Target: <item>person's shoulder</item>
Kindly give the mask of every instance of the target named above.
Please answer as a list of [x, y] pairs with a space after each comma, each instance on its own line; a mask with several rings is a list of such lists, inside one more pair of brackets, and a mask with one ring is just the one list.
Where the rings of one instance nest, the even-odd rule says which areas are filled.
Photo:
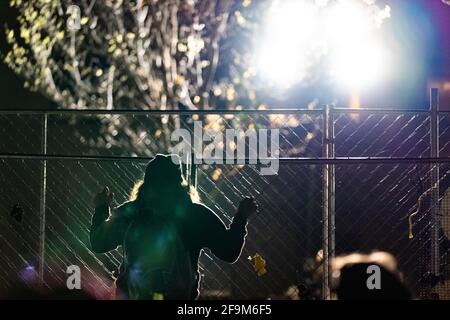
[[127, 201], [117, 207], [113, 210], [113, 215], [114, 217], [123, 218], [131, 218], [135, 215], [136, 211], [136, 205], [137, 207], [136, 201]]
[[214, 214], [211, 209], [204, 204], [199, 202], [191, 202], [189, 205], [190, 216], [195, 216], [199, 218], [200, 218]]
[[198, 202], [191, 202], [189, 205], [190, 209], [196, 211], [210, 211], [209, 206], [208, 208], [205, 204]]
[[206, 205], [202, 203], [192, 203], [192, 207], [191, 211], [197, 218], [202, 219], [213, 220], [217, 220], [222, 221], [219, 217], [211, 208]]

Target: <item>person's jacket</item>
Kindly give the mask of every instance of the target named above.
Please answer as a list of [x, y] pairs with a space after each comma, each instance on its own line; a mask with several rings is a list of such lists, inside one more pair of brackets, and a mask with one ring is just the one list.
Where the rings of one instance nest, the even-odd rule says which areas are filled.
[[[214, 212], [204, 205], [190, 202], [176, 206], [176, 212], [169, 217], [152, 215], [152, 219], [165, 220], [169, 226], [176, 231], [183, 243], [190, 266], [180, 266], [193, 271], [183, 277], [191, 279], [182, 279], [187, 283], [192, 284], [189, 290], [165, 299], [195, 299], [198, 295], [198, 287], [200, 279], [198, 271], [198, 259], [202, 248], [209, 248], [215, 256], [227, 262], [232, 263], [238, 259], [244, 244], [247, 232], [246, 228], [247, 220], [239, 211], [228, 228]], [[112, 210], [106, 205], [96, 207], [90, 231], [90, 240], [93, 252], [104, 253], [115, 249], [119, 246], [123, 245], [124, 259], [119, 273], [118, 288], [127, 298], [142, 298], [142, 294], [132, 294], [129, 284], [132, 279], [131, 267], [137, 265], [145, 265], [144, 261], [149, 261], [155, 253], [146, 249], [154, 247], [154, 240], [145, 231], [145, 226], [148, 216], [139, 213], [138, 206], [136, 201], [127, 202]]]

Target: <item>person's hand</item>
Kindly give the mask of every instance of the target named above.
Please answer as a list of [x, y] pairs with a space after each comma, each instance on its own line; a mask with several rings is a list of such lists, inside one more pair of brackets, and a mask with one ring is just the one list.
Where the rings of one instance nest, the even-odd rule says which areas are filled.
[[238, 207], [238, 214], [242, 215], [243, 217], [247, 219], [257, 212], [257, 205], [253, 197], [245, 197], [240, 203]]
[[94, 197], [93, 202], [96, 208], [103, 205], [110, 206], [113, 200], [114, 196], [114, 195], [109, 189], [106, 185], [102, 192], [99, 193]]

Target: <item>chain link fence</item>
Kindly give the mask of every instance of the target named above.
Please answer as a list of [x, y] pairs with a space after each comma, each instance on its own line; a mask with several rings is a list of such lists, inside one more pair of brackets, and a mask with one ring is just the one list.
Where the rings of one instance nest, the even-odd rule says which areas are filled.
[[[241, 197], [253, 195], [259, 206], [259, 212], [249, 224], [249, 235], [241, 258], [233, 265], [222, 262], [206, 249], [201, 255], [200, 270], [202, 276], [201, 299], [278, 299], [295, 299], [299, 297], [298, 286], [303, 285], [310, 289], [310, 297], [320, 298], [329, 296], [323, 289], [328, 276], [327, 258], [355, 251], [387, 250], [395, 255], [406, 282], [417, 298], [449, 299], [449, 240], [445, 235], [445, 226], [438, 229], [438, 257], [432, 255], [433, 202], [430, 196], [426, 197], [420, 211], [413, 219], [413, 239], [409, 238], [408, 216], [417, 209], [418, 198], [437, 183], [432, 179], [438, 165], [441, 198], [450, 184], [448, 163], [431, 164], [431, 112], [401, 111], [331, 110], [331, 118], [322, 110], [268, 111], [152, 112], [131, 111], [73, 112], [0, 112], [1, 133], [0, 148], [0, 235], [0, 291], [7, 292], [19, 281], [32, 285], [40, 280], [50, 288], [65, 287], [67, 265], [78, 265], [81, 269], [82, 287], [100, 298], [109, 297], [113, 273], [122, 261], [120, 249], [104, 254], [95, 254], [90, 249], [88, 233], [93, 212], [92, 197], [106, 185], [110, 186], [118, 204], [126, 201], [135, 182], [142, 177], [148, 158], [159, 152], [166, 153], [173, 144], [169, 135], [175, 128], [184, 128], [193, 133], [195, 121], [202, 121], [203, 127], [223, 132], [227, 129], [280, 129], [280, 167], [277, 175], [260, 175], [260, 164], [229, 164], [199, 165], [195, 167], [195, 181], [201, 200], [218, 214], [226, 224], [230, 223]], [[444, 159], [450, 156], [449, 114], [441, 113], [439, 117], [440, 156]], [[248, 257], [258, 253], [267, 261], [267, 274], [259, 277]], [[331, 167], [335, 171], [327, 185], [335, 187], [324, 204], [324, 179]], [[333, 145], [331, 157], [336, 161], [322, 159], [325, 144]], [[439, 274], [432, 270], [432, 259], [437, 259]], [[333, 130], [331, 138], [324, 128], [331, 125]], [[325, 205], [329, 210], [324, 216]]]

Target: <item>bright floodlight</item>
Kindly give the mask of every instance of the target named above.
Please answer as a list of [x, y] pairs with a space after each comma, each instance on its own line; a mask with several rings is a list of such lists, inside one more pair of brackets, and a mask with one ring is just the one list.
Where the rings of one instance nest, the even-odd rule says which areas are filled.
[[328, 60], [327, 68], [328, 72], [338, 87], [359, 90], [373, 85], [382, 80], [385, 75], [387, 60], [386, 50], [383, 45], [379, 28], [383, 20], [389, 16], [389, 7], [382, 9], [358, 0], [341, 0], [337, 1], [315, 0], [275, 0], [269, 10], [265, 27], [264, 37], [261, 41], [257, 62], [260, 75], [280, 87], [288, 87], [303, 80], [311, 75], [314, 66]]
[[258, 69], [263, 77], [272, 81], [278, 85], [283, 86], [289, 86], [294, 83], [300, 81], [306, 76], [306, 72], [308, 61], [308, 47], [314, 34], [317, 30], [316, 7], [308, 1], [283, 0], [285, 1], [275, 1], [269, 10], [266, 24], [264, 37], [261, 41], [261, 47], [259, 48]]
[[385, 67], [386, 61], [385, 54], [382, 47], [370, 42], [366, 43], [355, 42], [339, 52], [337, 52], [335, 57], [332, 57], [332, 64], [331, 75], [338, 86], [342, 88], [347, 88], [353, 90], [360, 90], [374, 85], [382, 79], [386, 73]]

